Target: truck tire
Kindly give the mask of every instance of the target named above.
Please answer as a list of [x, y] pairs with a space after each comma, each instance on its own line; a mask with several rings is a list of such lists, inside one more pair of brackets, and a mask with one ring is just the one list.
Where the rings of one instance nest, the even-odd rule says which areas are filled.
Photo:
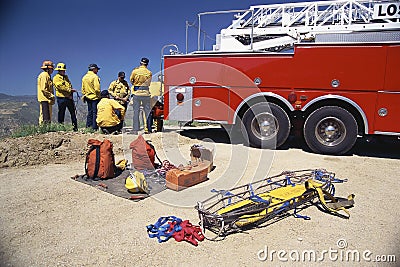
[[353, 115], [343, 108], [334, 106], [325, 106], [327, 107], [322, 107], [312, 112], [307, 118], [304, 125], [304, 135], [306, 143], [313, 152], [323, 154], [333, 154], [340, 155], [349, 151], [354, 145], [357, 138], [358, 128], [357, 123]]
[[280, 147], [287, 139], [289, 135], [291, 126], [289, 118], [286, 112], [279, 106], [273, 103], [268, 103], [259, 103], [254, 105], [246, 111], [243, 117], [242, 132], [247, 135], [250, 145], [260, 148], [265, 148], [274, 149]]

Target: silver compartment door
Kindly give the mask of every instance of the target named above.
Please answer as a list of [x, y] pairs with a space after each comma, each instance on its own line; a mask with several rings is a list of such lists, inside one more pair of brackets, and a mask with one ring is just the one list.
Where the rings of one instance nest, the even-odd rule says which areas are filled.
[[[187, 122], [192, 120], [192, 107], [193, 91], [193, 87], [181, 86], [169, 86], [169, 111], [168, 120]], [[181, 94], [185, 97], [181, 103], [177, 99], [177, 94]]]

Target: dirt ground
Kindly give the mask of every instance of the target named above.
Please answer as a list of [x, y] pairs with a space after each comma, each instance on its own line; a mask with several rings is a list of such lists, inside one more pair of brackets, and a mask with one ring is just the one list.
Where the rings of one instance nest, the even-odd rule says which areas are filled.
[[[0, 266], [227, 266], [259, 266], [263, 265], [284, 266], [292, 265], [301, 266], [399, 266], [400, 258], [400, 227], [398, 223], [400, 180], [400, 155], [398, 143], [374, 143], [358, 142], [355, 148], [347, 156], [331, 156], [314, 154], [292, 140], [280, 150], [272, 151], [249, 148], [239, 143], [229, 144], [229, 138], [220, 128], [204, 129], [193, 128], [182, 131], [170, 129], [163, 133], [145, 135], [145, 139], [151, 139], [161, 159], [169, 159], [172, 163], [188, 162], [190, 144], [201, 143], [213, 147], [215, 155], [214, 162], [215, 168], [209, 175], [209, 180], [193, 188], [177, 192], [166, 190], [152, 197], [136, 202], [121, 198], [73, 180], [72, 176], [84, 173], [84, 158], [87, 140], [91, 138], [105, 138], [99, 134], [51, 133], [40, 136], [0, 141]], [[355, 206], [350, 209], [351, 217], [347, 220], [321, 212], [315, 205], [301, 211], [302, 215], [311, 216], [309, 221], [290, 216], [275, 223], [228, 236], [219, 242], [205, 240], [195, 247], [188, 243], [171, 240], [162, 244], [147, 236], [146, 225], [155, 223], [160, 216], [174, 215], [198, 225], [199, 219], [193, 204], [211, 195], [208, 188], [225, 189], [263, 177], [278, 174], [285, 170], [311, 169], [324, 168], [335, 173], [337, 178], [348, 179], [346, 183], [336, 184], [336, 195], [345, 197], [351, 193], [355, 194]], [[111, 136], [117, 158], [130, 158], [127, 144], [136, 137], [131, 135]]]

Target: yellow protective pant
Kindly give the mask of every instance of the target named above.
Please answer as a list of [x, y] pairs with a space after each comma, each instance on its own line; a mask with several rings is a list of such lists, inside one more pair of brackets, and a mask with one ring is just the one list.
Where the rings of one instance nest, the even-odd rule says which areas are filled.
[[39, 125], [41, 125], [45, 122], [49, 123], [51, 122], [52, 114], [52, 107], [54, 106], [45, 101], [41, 101], [43, 102], [39, 102]]

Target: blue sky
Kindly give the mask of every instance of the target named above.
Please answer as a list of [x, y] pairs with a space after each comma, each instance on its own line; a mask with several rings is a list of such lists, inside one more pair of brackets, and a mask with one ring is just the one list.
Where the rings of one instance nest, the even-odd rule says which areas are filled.
[[[161, 48], [166, 44], [175, 43], [181, 51], [185, 51], [185, 21], [194, 22], [197, 18], [197, 14], [201, 12], [240, 9], [246, 9], [253, 5], [285, 2], [280, 0], [253, 0], [249, 1], [239, 0], [201, 0], [195, 1], [173, 0], [169, 1], [95, 0], [46, 1], [28, 0], [2, 0], [0, 4], [0, 92], [12, 95], [36, 95], [36, 82], [42, 61], [48, 59], [55, 63], [64, 62], [67, 66], [67, 73], [72, 81], [73, 87], [80, 90], [82, 76], [87, 72], [87, 68], [90, 63], [97, 63], [101, 68], [99, 74], [101, 81], [101, 89], [107, 89], [110, 82], [115, 79], [119, 71], [125, 71], [128, 77], [134, 67], [138, 65], [141, 57], [148, 57], [150, 61], [149, 68], [155, 74], [160, 71]], [[204, 17], [204, 26], [213, 39], [220, 29], [229, 25], [233, 17], [232, 15], [222, 16], [213, 15]], [[197, 31], [192, 27], [189, 33], [192, 41], [188, 51], [194, 51]], [[213, 42], [209, 41], [207, 45], [211, 46]]]

